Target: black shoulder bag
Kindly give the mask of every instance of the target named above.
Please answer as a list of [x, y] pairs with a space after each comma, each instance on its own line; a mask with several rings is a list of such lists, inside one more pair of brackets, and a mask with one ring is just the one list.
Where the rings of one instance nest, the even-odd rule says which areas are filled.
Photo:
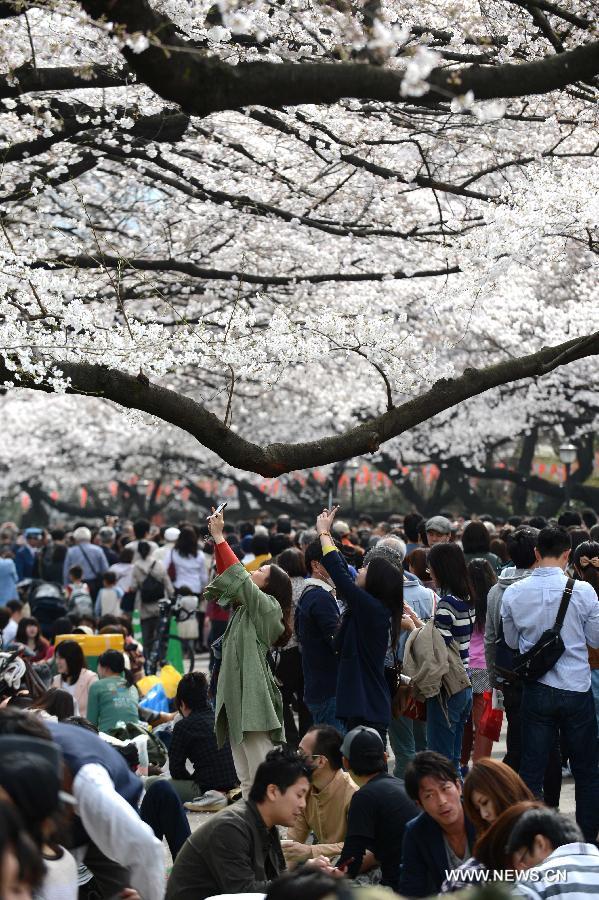
[[565, 646], [560, 633], [572, 594], [574, 586], [573, 578], [568, 578], [561, 600], [555, 623], [552, 628], [544, 631], [538, 641], [526, 653], [517, 655], [513, 671], [517, 678], [527, 683], [536, 681], [547, 673], [553, 668], [564, 652]]

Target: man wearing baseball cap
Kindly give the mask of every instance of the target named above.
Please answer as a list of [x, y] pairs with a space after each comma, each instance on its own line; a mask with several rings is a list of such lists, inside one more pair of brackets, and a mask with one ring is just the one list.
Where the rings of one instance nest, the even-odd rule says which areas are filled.
[[427, 520], [425, 527], [426, 534], [429, 547], [437, 543], [449, 542], [451, 534], [451, 522], [444, 516], [440, 515], [436, 515]]
[[352, 877], [373, 866], [375, 859], [381, 867], [381, 884], [390, 887], [397, 892], [398, 888], [404, 830], [407, 822], [417, 816], [419, 811], [415, 803], [407, 796], [402, 781], [387, 773], [387, 756], [381, 737], [375, 729], [365, 726], [358, 726], [347, 733], [341, 747], [344, 765], [360, 788], [353, 796], [349, 807], [346, 839], [337, 867]]

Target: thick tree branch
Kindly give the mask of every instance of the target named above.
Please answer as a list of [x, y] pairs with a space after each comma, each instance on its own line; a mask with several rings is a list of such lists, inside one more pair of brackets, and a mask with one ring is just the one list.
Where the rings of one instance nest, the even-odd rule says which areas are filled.
[[122, 87], [127, 84], [135, 83], [136, 75], [126, 67], [111, 69], [104, 66], [91, 66], [87, 68], [76, 69], [69, 67], [34, 68], [28, 63], [15, 70], [10, 75], [4, 74], [0, 75], [0, 99], [17, 97], [30, 92], [45, 91], [51, 92], [87, 89], [104, 89], [112, 87]]
[[[156, 12], [146, 0], [79, 0], [83, 9], [95, 19], [105, 18], [124, 26], [129, 33], [142, 32], [152, 36], [151, 46], [138, 55], [125, 47], [122, 52], [139, 79], [163, 98], [177, 103], [189, 114], [205, 116], [213, 112], [253, 105], [276, 107], [303, 104], [334, 103], [345, 97], [397, 102], [401, 99], [402, 73], [381, 67], [356, 63], [245, 63], [232, 66], [214, 57], [208, 57], [179, 35], [175, 25], [168, 17]], [[434, 103], [472, 91], [478, 100], [527, 96], [558, 90], [579, 81], [587, 81], [599, 74], [599, 42], [593, 42], [562, 54], [523, 64], [508, 64], [490, 67], [472, 66], [434, 69], [428, 79], [431, 88], [425, 95], [417, 98], [418, 105]]]
[[238, 281], [244, 283], [268, 286], [291, 286], [298, 283], [359, 282], [441, 276], [460, 272], [459, 266], [430, 269], [407, 273], [401, 270], [390, 272], [341, 272], [279, 276], [200, 267], [192, 262], [184, 262], [171, 259], [160, 259], [142, 258], [126, 259], [106, 254], [82, 254], [74, 256], [60, 256], [46, 260], [38, 260], [32, 263], [32, 268], [56, 270], [64, 268], [75, 268], [92, 269], [107, 268], [114, 269], [120, 267], [122, 271], [131, 270], [167, 272], [174, 272], [205, 280]]
[[[381, 444], [469, 398], [495, 387], [525, 378], [542, 375], [559, 366], [599, 353], [599, 331], [591, 335], [571, 340], [516, 359], [510, 359], [482, 369], [467, 369], [459, 378], [438, 380], [429, 391], [342, 434], [298, 444], [271, 444], [263, 447], [248, 441], [225, 426], [221, 420], [201, 404], [172, 390], [117, 370], [98, 365], [62, 362], [56, 366], [72, 381], [69, 392], [104, 397], [124, 407], [144, 411], [183, 429], [234, 467], [256, 472], [264, 476], [275, 476], [291, 471], [330, 463], [336, 461], [375, 452]], [[51, 384], [37, 382], [32, 376], [22, 375], [18, 385], [51, 393]], [[14, 381], [14, 372], [0, 357], [0, 382]]]

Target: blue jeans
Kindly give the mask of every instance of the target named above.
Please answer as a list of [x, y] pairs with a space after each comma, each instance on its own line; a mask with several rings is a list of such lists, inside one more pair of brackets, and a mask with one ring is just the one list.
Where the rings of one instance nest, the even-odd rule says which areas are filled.
[[336, 716], [336, 699], [334, 696], [317, 704], [305, 703], [311, 713], [314, 725], [323, 724], [331, 725], [344, 735], [346, 730], [344, 725]]
[[414, 757], [416, 753], [427, 749], [426, 728], [426, 722], [408, 718], [403, 715], [396, 719], [392, 719], [389, 725], [389, 740], [395, 759], [394, 776], [403, 780], [406, 764]]
[[522, 754], [519, 774], [536, 797], [543, 799], [543, 780], [549, 754], [560, 732], [575, 782], [576, 819], [584, 835], [585, 842], [595, 842], [599, 828], [599, 777], [598, 728], [592, 691], [578, 692], [554, 688], [537, 682], [524, 685], [521, 708], [522, 738]]
[[460, 762], [463, 732], [472, 708], [472, 687], [467, 687], [447, 700], [447, 717], [438, 696], [427, 700], [426, 705], [427, 716], [426, 727], [428, 749], [438, 752], [454, 763], [456, 773], [460, 773]]

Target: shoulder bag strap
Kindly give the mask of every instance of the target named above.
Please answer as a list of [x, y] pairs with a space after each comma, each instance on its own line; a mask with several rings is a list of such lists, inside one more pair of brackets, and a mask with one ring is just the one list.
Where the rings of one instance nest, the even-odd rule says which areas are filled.
[[574, 586], [574, 579], [568, 578], [561, 600], [554, 626], [554, 629], [558, 634], [561, 630], [565, 616], [572, 594]]
[[78, 546], [89, 566], [95, 577], [98, 578], [100, 574], [96, 571], [95, 567], [81, 545]]

